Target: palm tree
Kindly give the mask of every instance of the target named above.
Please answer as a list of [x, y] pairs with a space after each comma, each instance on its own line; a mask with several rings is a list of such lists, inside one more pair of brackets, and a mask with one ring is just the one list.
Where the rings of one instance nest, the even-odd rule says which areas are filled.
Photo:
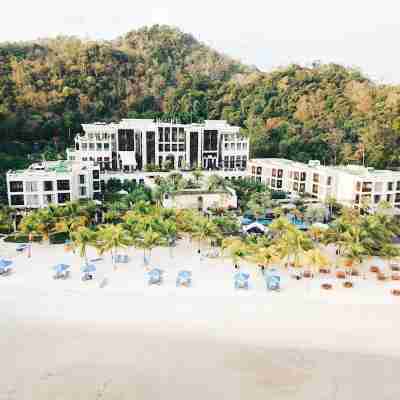
[[275, 246], [271, 245], [272, 246], [266, 246], [262, 243], [258, 243], [248, 247], [248, 259], [256, 264], [264, 266], [268, 268], [271, 265], [280, 261], [280, 258], [278, 250]]
[[[151, 254], [153, 248], [164, 245], [165, 241], [159, 232], [155, 232], [150, 226], [150, 229], [141, 232], [135, 240], [135, 245], [139, 248], [143, 249], [144, 264], [146, 265], [150, 262]], [[146, 262], [146, 250], [148, 250], [149, 254], [148, 262]]]
[[98, 250], [100, 255], [101, 255], [107, 252], [111, 252], [113, 267], [114, 271], [116, 268], [116, 257], [118, 249], [128, 247], [132, 243], [132, 239], [130, 236], [128, 231], [124, 229], [123, 225], [105, 225], [100, 227], [97, 236], [97, 242], [96, 246]]
[[212, 240], [219, 237], [219, 231], [216, 225], [211, 221], [204, 217], [198, 217], [194, 222], [193, 230], [191, 234], [192, 238], [197, 239], [198, 241], [198, 252], [200, 253], [201, 242], [208, 240]]
[[172, 253], [173, 245], [177, 238], [178, 234], [176, 222], [169, 220], [164, 220], [162, 223], [161, 228], [161, 232], [164, 237], [169, 248], [171, 259], [173, 256], [173, 251]]
[[75, 249], [78, 249], [80, 257], [85, 259], [85, 264], [89, 263], [88, 262], [87, 257], [87, 248], [91, 245], [97, 245], [97, 233], [86, 227], [79, 227], [78, 229], [71, 233], [72, 244]]
[[38, 222], [35, 213], [31, 213], [21, 219], [20, 228], [22, 232], [28, 234], [28, 239], [29, 243], [28, 248], [28, 257], [29, 259], [32, 255], [32, 246], [31, 242], [32, 242], [33, 235], [38, 233]]
[[232, 260], [233, 264], [235, 267], [239, 265], [239, 261], [245, 259], [249, 253], [249, 249], [242, 240], [235, 238], [228, 238], [223, 240], [222, 245], [222, 249], [224, 253], [228, 253], [228, 257]]
[[319, 272], [320, 269], [328, 267], [330, 263], [328, 258], [322, 253], [320, 249], [315, 248], [307, 251], [306, 251], [304, 255], [307, 262], [312, 268], [315, 272]]
[[56, 222], [54, 230], [56, 232], [64, 232], [69, 235], [67, 236], [71, 239], [71, 233], [77, 230], [78, 228], [87, 226], [88, 220], [89, 219], [85, 216], [78, 216], [72, 217], [63, 217], [57, 222]]

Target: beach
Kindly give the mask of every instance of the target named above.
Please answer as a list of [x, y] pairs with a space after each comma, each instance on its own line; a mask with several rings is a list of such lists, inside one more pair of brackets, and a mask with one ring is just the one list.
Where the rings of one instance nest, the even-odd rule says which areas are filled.
[[[193, 245], [182, 240], [171, 256], [168, 249], [155, 249], [150, 263], [167, 271], [163, 286], [149, 287], [145, 283], [142, 251], [129, 250], [130, 262], [113, 270], [109, 254], [97, 262], [97, 278], [91, 282], [81, 282], [79, 271], [81, 262], [78, 256], [64, 251], [63, 246], [34, 245], [31, 260], [25, 254], [15, 255], [15, 245], [2, 244], [2, 253], [12, 258], [16, 266], [15, 274], [0, 279], [0, 367], [0, 399], [20, 400], [53, 399], [222, 399], [265, 399], [267, 395], [275, 399], [397, 399], [400, 394], [400, 383], [397, 375], [400, 365], [400, 321], [397, 317], [400, 301], [389, 293], [392, 284], [357, 278], [353, 289], [344, 289], [334, 279], [332, 292], [320, 290], [320, 279], [296, 281], [282, 276], [282, 291], [278, 293], [267, 292], [261, 275], [255, 267], [244, 265], [243, 269], [250, 272], [250, 290], [244, 291], [233, 290], [233, 269], [229, 259], [200, 260]], [[192, 288], [175, 288], [176, 270], [192, 268], [194, 284]], [[71, 265], [71, 280], [53, 281], [51, 267], [60, 261]], [[101, 290], [98, 283], [106, 276], [110, 283]], [[93, 250], [89, 258], [98, 257]]]

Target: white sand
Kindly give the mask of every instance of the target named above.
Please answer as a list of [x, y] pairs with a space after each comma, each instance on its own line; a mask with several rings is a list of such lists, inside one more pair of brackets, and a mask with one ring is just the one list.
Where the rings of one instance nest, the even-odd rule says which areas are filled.
[[[165, 283], [160, 288], [145, 285], [142, 252], [130, 250], [131, 262], [112, 271], [110, 256], [97, 263], [98, 273], [95, 282], [80, 282], [80, 258], [72, 253], [65, 253], [62, 246], [34, 245], [32, 258], [14, 253], [15, 245], [2, 244], [2, 254], [14, 257], [17, 272], [9, 277], [0, 278], [0, 400], [73, 399], [266, 399], [397, 399], [400, 395], [400, 320], [398, 316], [400, 300], [390, 295], [391, 283], [376, 282], [370, 275], [367, 280], [355, 279], [355, 289], [343, 289], [335, 280], [332, 292], [321, 291], [320, 279], [296, 281], [284, 276], [281, 293], [268, 293], [261, 275], [252, 266], [243, 266], [251, 275], [251, 287], [248, 292], [234, 291], [233, 286], [233, 269], [229, 260], [199, 260], [194, 247], [183, 241], [169, 258], [168, 249], [157, 249], [152, 256], [152, 265], [166, 269]], [[72, 278], [67, 281], [53, 281], [51, 266], [59, 262], [71, 264]], [[192, 269], [194, 288], [175, 288], [176, 271], [181, 268]], [[109, 285], [102, 290], [98, 286], [104, 275], [109, 278]], [[97, 258], [93, 250], [88, 258]]]

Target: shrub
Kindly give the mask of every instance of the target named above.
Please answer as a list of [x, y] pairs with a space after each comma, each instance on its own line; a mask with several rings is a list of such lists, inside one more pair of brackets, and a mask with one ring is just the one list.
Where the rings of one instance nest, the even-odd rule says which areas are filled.
[[[29, 242], [29, 238], [28, 235], [24, 234], [14, 234], [16, 235], [11, 235], [7, 236], [4, 240], [4, 242], [15, 243], [27, 243]], [[34, 235], [32, 239], [33, 242], [41, 242], [42, 240], [43, 239], [41, 235]]]
[[55, 233], [49, 236], [49, 240], [50, 244], [65, 244], [68, 239], [69, 241], [69, 234], [66, 232], [57, 232], [59, 233]]

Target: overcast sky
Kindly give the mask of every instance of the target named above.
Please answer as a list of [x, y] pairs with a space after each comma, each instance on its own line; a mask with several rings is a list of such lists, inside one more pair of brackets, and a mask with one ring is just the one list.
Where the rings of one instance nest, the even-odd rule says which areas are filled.
[[52, 37], [60, 34], [73, 35], [95, 39], [112, 39], [133, 29], [152, 24], [169, 24], [191, 33], [210, 46], [235, 58], [264, 70], [293, 63], [309, 64], [313, 61], [334, 62], [359, 68], [370, 77], [380, 82], [391, 83], [400, 83], [400, 58], [399, 54], [400, 36], [400, 0], [246, 0], [242, 1], [234, 0], [73, 0], [64, 1], [49, 0], [10, 0], [1, 4], [0, 27], [0, 41], [30, 40], [42, 37]]

